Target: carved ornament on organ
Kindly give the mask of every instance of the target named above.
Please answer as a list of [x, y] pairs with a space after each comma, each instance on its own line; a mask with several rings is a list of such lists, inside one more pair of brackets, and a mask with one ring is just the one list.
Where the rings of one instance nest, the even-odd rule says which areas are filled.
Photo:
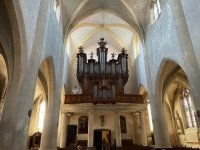
[[79, 47], [79, 52], [77, 55], [77, 78], [80, 85], [82, 89], [82, 94], [85, 95], [92, 95], [93, 97], [93, 102], [94, 104], [101, 103], [110, 103], [115, 104], [116, 102], [116, 96], [119, 95], [123, 95], [124, 93], [124, 87], [128, 79], [128, 54], [126, 54], [126, 50], [123, 48], [117, 59], [114, 59], [115, 55], [116, 54], [112, 53], [112, 59], [108, 61], [107, 62], [107, 58], [108, 48], [106, 48], [107, 41], [106, 43], [102, 37], [98, 43], [100, 48], [97, 48], [97, 52], [98, 60], [93, 59], [93, 53], [90, 54], [90, 59], [87, 60], [87, 56], [84, 52], [83, 47]]

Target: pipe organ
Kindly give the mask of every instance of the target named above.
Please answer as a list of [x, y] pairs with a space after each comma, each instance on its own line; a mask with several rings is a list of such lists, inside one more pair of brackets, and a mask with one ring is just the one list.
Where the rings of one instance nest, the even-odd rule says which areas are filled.
[[113, 52], [111, 60], [107, 61], [107, 57], [108, 49], [106, 46], [107, 42], [105, 42], [103, 38], [101, 38], [99, 43], [99, 48], [97, 48], [97, 54], [98, 60], [93, 59], [93, 53], [90, 54], [90, 59], [87, 60], [87, 57], [83, 50], [83, 47], [79, 47], [79, 52], [77, 55], [77, 78], [80, 85], [82, 89], [82, 94], [84, 95], [88, 95], [86, 94], [92, 95], [94, 104], [101, 103], [110, 103], [115, 104], [116, 102], [116, 95], [123, 95], [124, 93], [124, 87], [128, 79], [128, 54], [126, 54], [126, 50], [123, 48], [117, 59], [113, 59], [115, 54]]

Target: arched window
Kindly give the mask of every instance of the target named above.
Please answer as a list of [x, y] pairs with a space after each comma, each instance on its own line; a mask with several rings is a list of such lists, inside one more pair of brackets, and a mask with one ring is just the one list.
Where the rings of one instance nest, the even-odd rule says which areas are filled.
[[188, 89], [183, 89], [182, 92], [182, 103], [184, 111], [186, 123], [187, 128], [196, 127], [197, 125], [195, 117], [192, 103], [192, 99]]
[[46, 109], [46, 105], [45, 100], [42, 100], [39, 105], [39, 110], [37, 123], [37, 127], [40, 132], [42, 132], [43, 128], [45, 113]]
[[161, 12], [161, 9], [159, 0], [152, 0], [152, 4], [151, 15], [151, 19], [152, 25], [155, 21], [155, 19], [156, 21], [158, 17]]
[[153, 127], [152, 118], [151, 111], [150, 102], [151, 101], [147, 100], [147, 108], [148, 112], [149, 120], [150, 131], [153, 132]]

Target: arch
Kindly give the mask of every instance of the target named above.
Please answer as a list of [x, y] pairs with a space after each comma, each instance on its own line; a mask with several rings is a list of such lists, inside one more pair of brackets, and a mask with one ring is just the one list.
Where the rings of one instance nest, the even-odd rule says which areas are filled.
[[2, 43], [3, 48], [7, 50], [10, 48], [9, 56], [8, 60], [9, 66], [9, 73], [11, 77], [10, 79], [15, 82], [15, 90], [17, 90], [20, 85], [23, 75], [23, 73], [27, 64], [25, 62], [27, 59], [27, 44], [26, 39], [25, 26], [23, 18], [22, 12], [19, 1], [7, 1], [5, 0], [1, 2], [4, 7], [5, 7], [6, 13], [5, 13], [10, 25], [10, 35], [9, 33], [11, 45], [9, 48], [5, 43]]
[[[185, 72], [182, 68], [177, 62], [173, 60], [165, 59], [161, 64], [161, 70], [159, 70], [159, 78], [157, 78], [157, 83], [155, 89], [155, 93], [156, 91], [161, 99], [164, 110], [165, 115], [167, 122], [168, 133], [170, 138], [171, 145], [174, 146], [187, 146], [187, 137], [191, 135], [187, 134], [186, 133], [186, 128], [184, 124], [185, 123], [186, 125], [186, 120], [183, 108], [183, 100], [181, 92], [182, 94], [182, 89], [188, 89], [190, 92], [190, 88], [187, 76]], [[194, 119], [194, 114], [193, 109], [190, 113]], [[194, 128], [194, 132], [198, 132], [195, 130]]]
[[[156, 76], [156, 80], [154, 92], [158, 93], [158, 95], [160, 98], [163, 105], [165, 102], [163, 100], [165, 96], [165, 92], [169, 86], [172, 82], [176, 81], [180, 83], [179, 81], [183, 81], [188, 83], [188, 81], [185, 72], [182, 68], [177, 62], [172, 59], [164, 58], [166, 59], [163, 59], [160, 65], [158, 72]], [[179, 74], [177, 73], [181, 72], [182, 70], [182, 76]], [[189, 87], [186, 84], [182, 83], [184, 86]]]
[[7, 12], [6, 8], [3, 2], [0, 2], [0, 16], [1, 20], [0, 37], [0, 52], [3, 56], [6, 63], [7, 69], [8, 67], [8, 73], [9, 79], [10, 81], [13, 77], [13, 73], [14, 71], [13, 69], [14, 63], [14, 59], [13, 54], [14, 56], [13, 42], [13, 38], [12, 33], [11, 24], [9, 20], [9, 16]]
[[107, 12], [116, 16], [120, 18], [129, 24], [131, 27], [132, 33], [134, 30], [136, 35], [137, 34], [143, 42], [144, 37], [143, 39], [143, 31], [141, 31], [140, 27], [137, 26], [135, 22], [133, 22], [126, 17], [121, 14], [115, 10], [111, 8], [95, 8], [97, 9], [93, 9], [85, 12], [86, 13], [80, 14], [82, 15], [78, 18], [75, 18], [74, 16], [74, 20], [72, 20], [68, 25], [67, 23], [64, 27], [64, 30], [65, 36], [64, 40], [65, 42], [68, 37], [68, 36], [73, 29], [76, 25], [77, 24], [82, 20], [90, 16], [100, 12], [102, 11]]
[[[27, 144], [29, 149], [30, 148], [35, 144], [31, 142], [33, 137], [38, 131], [43, 133], [45, 126], [45, 118], [47, 117], [47, 113], [45, 113], [44, 119], [43, 122], [44, 122], [43, 127], [43, 131], [39, 130], [38, 125], [38, 120], [40, 104], [41, 100], [46, 102], [45, 109], [46, 112], [51, 108], [53, 104], [54, 97], [55, 79], [53, 59], [53, 57], [47, 57], [42, 61], [38, 70], [38, 72], [35, 91], [35, 95], [33, 101], [32, 113], [29, 127]], [[40, 135], [42, 135], [41, 138], [42, 139], [43, 134]]]
[[[78, 47], [81, 45], [82, 45], [87, 41], [92, 38], [103, 30], [103, 34], [104, 33], [109, 36], [116, 45], [121, 48], [126, 46], [128, 46], [126, 47], [130, 46], [129, 44], [133, 42], [134, 41], [129, 41], [131, 42], [127, 45], [127, 44], [123, 39], [122, 40], [118, 34], [117, 35], [115, 30], [114, 32], [111, 28], [115, 29], [116, 27], [117, 29], [119, 28], [124, 30], [128, 32], [129, 35], [130, 33], [132, 37], [131, 37], [132, 39], [135, 33], [139, 38], [138, 34], [139, 35], [133, 27], [129, 24], [128, 24], [127, 20], [124, 20], [127, 18], [123, 18], [118, 14], [114, 10], [110, 10], [106, 8], [98, 8], [94, 10], [93, 9], [91, 14], [91, 12], [86, 13], [86, 15], [83, 13], [80, 18], [76, 19], [74, 19], [73, 26], [72, 24], [70, 29], [70, 26], [68, 31], [66, 31], [65, 38], [65, 45], [68, 45], [68, 42], [71, 37], [72, 33], [77, 29], [79, 29], [85, 27], [89, 27], [89, 31], [90, 30], [84, 37], [78, 38], [79, 41], [78, 42], [73, 44], [73, 48], [71, 48], [73, 52], [76, 52]], [[122, 22], [126, 22], [125, 24], [121, 23], [117, 24], [117, 23], [101, 25], [102, 24], [91, 23], [85, 22], [87, 23], [80, 23], [80, 21], [84, 19], [102, 12], [102, 11], [106, 11], [105, 12], [123, 20]], [[72, 53], [72, 58], [76, 58], [74, 57], [76, 53]], [[71, 59], [70, 62], [75, 60]], [[69, 51], [68, 54], [70, 53]], [[75, 16], [74, 18], [76, 18]]]
[[[84, 27], [90, 26], [89, 27], [101, 28], [101, 25], [100, 25], [93, 23], [78, 23], [80, 24], [75, 25], [73, 29], [71, 30], [69, 34], [70, 34], [77, 29]], [[128, 30], [134, 33], [136, 33], [134, 29], [130, 26], [124, 24], [114, 23], [112, 24], [107, 24], [103, 27], [109, 28], [114, 27], [120, 27]]]
[[55, 86], [55, 70], [53, 58], [54, 57], [50, 56], [45, 58], [44, 58], [41, 64], [40, 63], [40, 68], [38, 72], [41, 71], [46, 82], [46, 83], [45, 87], [46, 85], [48, 92], [47, 90], [47, 95], [48, 101], [53, 101], [54, 90]]
[[[155, 81], [156, 79], [155, 84], [154, 93], [155, 91], [161, 93], [163, 85], [163, 81], [166, 77], [168, 75], [170, 76], [169, 72], [171, 71], [175, 71], [173, 69], [184, 68], [180, 66], [175, 60], [167, 58], [164, 58], [161, 62], [158, 70], [156, 76]], [[171, 70], [166, 70], [165, 68], [170, 65], [170, 63], [172, 67]], [[183, 71], [185, 72], [184, 69]]]
[[39, 81], [40, 81], [44, 89], [45, 95], [46, 93], [46, 97], [48, 100], [48, 88], [46, 79], [42, 71], [39, 69], [38, 74]]

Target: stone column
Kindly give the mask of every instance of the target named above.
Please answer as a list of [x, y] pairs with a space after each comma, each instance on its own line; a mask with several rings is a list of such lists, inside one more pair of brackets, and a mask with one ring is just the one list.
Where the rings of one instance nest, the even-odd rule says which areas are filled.
[[93, 121], [93, 112], [89, 112], [88, 115], [89, 116], [88, 119], [89, 119], [88, 122], [88, 147], [91, 148], [93, 147], [93, 140], [94, 136]]
[[134, 130], [134, 139], [135, 137], [134, 142], [135, 143], [139, 145], [141, 145], [141, 139], [140, 135], [141, 137], [140, 126], [140, 121], [139, 112], [135, 112], [137, 113], [132, 113], [133, 118]]
[[61, 135], [60, 140], [60, 148], [65, 148], [66, 146], [66, 140], [67, 134], [66, 136], [67, 131], [67, 127], [69, 119], [71, 119], [65, 114], [67, 113], [62, 113], [61, 116], [62, 114], [61, 119], [61, 130], [60, 137]]
[[161, 97], [156, 93], [157, 94], [149, 95], [150, 99], [150, 103], [152, 116], [153, 127], [153, 131], [155, 143], [155, 147], [161, 148], [162, 147], [166, 147], [164, 148], [171, 147], [171, 146], [167, 129], [167, 126], [164, 114], [164, 111], [162, 105]]
[[57, 140], [57, 147], [60, 147], [60, 142], [61, 134], [62, 120], [62, 114], [60, 110], [59, 117], [58, 129]]
[[131, 131], [132, 135], [132, 140], [135, 145], [136, 142], [135, 132], [134, 128], [135, 130], [134, 117], [133, 118], [134, 113], [132, 112], [130, 113], [131, 117], [132, 127], [132, 133]]
[[57, 143], [57, 131], [58, 119], [55, 118], [58, 118], [58, 115], [56, 116], [53, 114], [56, 113], [54, 109], [47, 109], [46, 113], [45, 114], [44, 125], [41, 139], [40, 150], [55, 150]]
[[119, 112], [115, 112], [115, 125], [116, 139], [116, 147], [121, 147], [122, 146], [121, 133], [120, 121], [120, 117]]
[[140, 123], [141, 137], [141, 143], [144, 147], [145, 146], [147, 145], [147, 141], [146, 130], [144, 118], [144, 113], [142, 110], [139, 115], [140, 119]]

